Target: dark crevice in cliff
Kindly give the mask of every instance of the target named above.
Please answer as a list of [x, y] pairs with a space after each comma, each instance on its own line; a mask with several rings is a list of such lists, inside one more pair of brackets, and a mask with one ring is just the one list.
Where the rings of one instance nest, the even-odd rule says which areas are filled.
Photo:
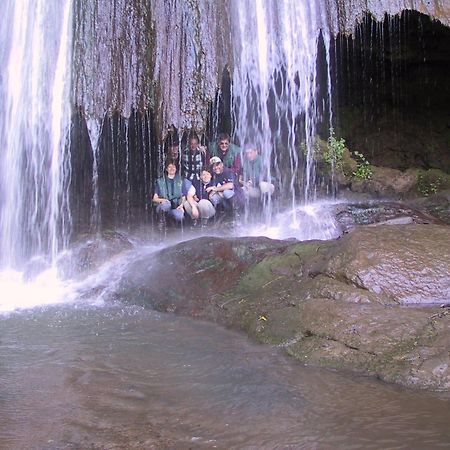
[[93, 230], [92, 217], [94, 190], [92, 177], [97, 175], [99, 228], [130, 227], [136, 224], [148, 222], [151, 218], [150, 205], [153, 182], [157, 174], [158, 146], [155, 136], [153, 113], [133, 111], [129, 119], [125, 119], [118, 112], [104, 117], [98, 142], [97, 161], [97, 174], [94, 173], [94, 156], [83, 112], [79, 110], [74, 115], [72, 121], [71, 146], [71, 156], [72, 172], [70, 190], [73, 215], [76, 219], [74, 226], [74, 235]]
[[332, 72], [334, 91], [333, 102], [338, 133], [346, 138], [349, 148], [362, 152], [371, 163], [405, 170], [410, 167], [437, 168], [450, 171], [450, 153], [448, 149], [450, 138], [450, 119], [448, 113], [448, 106], [450, 102], [450, 85], [448, 77], [450, 70], [450, 29], [427, 16], [414, 11], [405, 11], [399, 16], [386, 16], [382, 22], [377, 22], [369, 15], [355, 29], [352, 35], [338, 35], [332, 43]]

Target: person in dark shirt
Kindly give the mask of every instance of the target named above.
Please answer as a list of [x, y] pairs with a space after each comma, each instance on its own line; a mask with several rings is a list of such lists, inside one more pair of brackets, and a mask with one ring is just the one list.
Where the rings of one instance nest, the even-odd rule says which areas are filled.
[[212, 186], [210, 186], [206, 189], [210, 196], [210, 200], [215, 207], [222, 205], [226, 211], [230, 211], [238, 209], [242, 203], [242, 191], [238, 182], [237, 175], [232, 172], [231, 169], [225, 168], [222, 161], [218, 156], [213, 156], [210, 161], [213, 173], [212, 182]]

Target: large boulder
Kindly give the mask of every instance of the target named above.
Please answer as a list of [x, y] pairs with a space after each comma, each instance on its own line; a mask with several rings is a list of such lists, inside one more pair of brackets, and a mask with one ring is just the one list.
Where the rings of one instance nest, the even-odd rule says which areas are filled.
[[442, 225], [386, 225], [357, 227], [354, 231], [334, 241], [275, 241], [265, 238], [220, 238], [206, 237], [182, 243], [134, 262], [119, 282], [116, 292], [118, 297], [164, 311], [200, 317], [243, 331], [259, 341], [277, 345], [291, 355], [305, 363], [353, 370], [405, 385], [450, 391], [450, 310], [442, 306], [450, 303], [450, 228]]
[[446, 226], [394, 225], [383, 227], [371, 227], [359, 228], [351, 235], [344, 236], [328, 260], [324, 273], [336, 279], [340, 279], [376, 294], [382, 298], [386, 297], [402, 304], [425, 304], [450, 302], [450, 229]]

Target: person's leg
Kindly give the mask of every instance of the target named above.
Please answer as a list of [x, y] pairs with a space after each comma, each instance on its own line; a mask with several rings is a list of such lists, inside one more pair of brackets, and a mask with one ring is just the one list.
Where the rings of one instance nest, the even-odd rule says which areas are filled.
[[246, 186], [245, 189], [245, 195], [250, 199], [259, 198], [261, 194], [261, 192], [259, 188], [252, 186]]
[[159, 214], [169, 212], [171, 209], [171, 203], [167, 201], [168, 202], [159, 203], [156, 208], [156, 212]]
[[224, 190], [223, 193], [223, 204], [226, 211], [231, 211], [233, 208], [233, 199], [235, 195], [235, 194], [234, 190]]
[[211, 195], [210, 196], [210, 200], [214, 207], [217, 207], [221, 202], [222, 204], [223, 197], [219, 195], [221, 194], [215, 192]]
[[188, 215], [192, 218], [192, 207], [188, 201], [185, 201], [184, 205], [183, 205], [185, 210]]
[[212, 203], [209, 200], [203, 199], [198, 202], [198, 206], [200, 214], [201, 219], [208, 219], [214, 216], [215, 214], [215, 208]]
[[275, 188], [273, 184], [268, 182], [262, 181], [261, 181], [259, 185], [261, 193], [262, 194], [267, 194], [272, 195], [274, 191]]
[[177, 209], [171, 209], [169, 213], [169, 214], [175, 221], [180, 222], [184, 219], [184, 211], [185, 210], [176, 208]]

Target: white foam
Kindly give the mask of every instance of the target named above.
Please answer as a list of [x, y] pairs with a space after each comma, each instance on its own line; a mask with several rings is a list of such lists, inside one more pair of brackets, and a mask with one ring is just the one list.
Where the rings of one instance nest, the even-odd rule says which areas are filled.
[[23, 273], [11, 270], [6, 270], [0, 273], [0, 314], [33, 308], [39, 306], [43, 306], [71, 302], [74, 298], [72, 290], [69, 283], [65, 283], [57, 277], [56, 268], [51, 268], [39, 274], [31, 281], [24, 281]]
[[246, 235], [255, 236], [265, 236], [274, 239], [285, 239], [294, 238], [300, 241], [317, 240], [328, 240], [337, 238], [341, 233], [341, 229], [335, 218], [331, 207], [333, 203], [321, 202], [319, 203], [312, 203], [286, 210], [273, 217], [269, 225], [258, 225], [250, 229], [245, 230]]

